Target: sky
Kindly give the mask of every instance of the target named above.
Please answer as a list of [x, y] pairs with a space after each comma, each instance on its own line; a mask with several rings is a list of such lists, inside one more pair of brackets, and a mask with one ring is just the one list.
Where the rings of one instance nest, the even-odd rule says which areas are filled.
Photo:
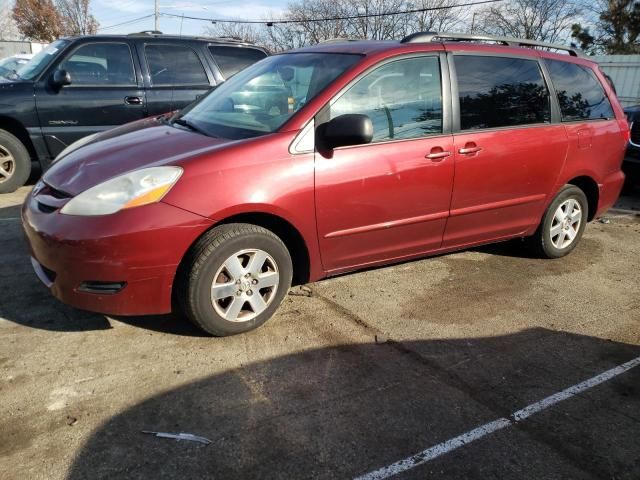
[[[191, 0], [187, 1], [179, 0], [159, 0], [160, 12], [189, 16], [212, 18], [247, 19], [261, 19], [272, 16], [277, 16], [285, 10], [288, 0]], [[147, 15], [154, 14], [154, 0], [91, 0], [92, 13], [100, 23], [100, 29], [98, 33], [111, 34], [129, 33], [154, 29], [154, 18], [152, 17], [124, 25], [114, 26]], [[161, 16], [159, 20], [159, 30], [168, 34], [200, 35], [209, 22], [165, 17]]]

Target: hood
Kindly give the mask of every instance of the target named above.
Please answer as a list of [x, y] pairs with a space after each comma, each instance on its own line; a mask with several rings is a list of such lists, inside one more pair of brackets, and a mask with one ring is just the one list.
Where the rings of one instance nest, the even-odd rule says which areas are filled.
[[236, 142], [230, 140], [210, 137], [169, 125], [159, 117], [132, 123], [98, 134], [87, 144], [69, 153], [55, 162], [45, 174], [43, 178], [46, 183], [61, 191], [74, 196], [100, 183], [124, 173], [142, 168], [164, 165], [177, 165], [191, 158], [212, 152], [224, 145]]

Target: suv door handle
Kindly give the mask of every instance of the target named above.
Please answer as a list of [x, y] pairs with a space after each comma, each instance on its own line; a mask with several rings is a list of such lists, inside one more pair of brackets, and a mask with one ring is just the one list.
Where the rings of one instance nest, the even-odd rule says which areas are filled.
[[478, 152], [482, 150], [482, 148], [477, 146], [474, 142], [469, 142], [465, 144], [464, 148], [460, 148], [457, 153], [464, 154], [473, 154]]
[[124, 99], [125, 104], [130, 105], [142, 105], [143, 101], [142, 97], [136, 96], [126, 96]]

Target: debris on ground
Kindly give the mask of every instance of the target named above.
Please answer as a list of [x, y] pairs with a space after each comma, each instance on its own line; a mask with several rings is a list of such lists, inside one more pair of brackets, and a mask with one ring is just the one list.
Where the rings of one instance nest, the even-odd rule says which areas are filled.
[[604, 224], [610, 224], [610, 219], [607, 217], [602, 217], [599, 219], [599, 223]]
[[180, 433], [176, 434], [143, 430], [142, 433], [155, 435], [156, 437], [174, 439], [179, 441], [183, 440], [201, 443], [207, 445], [213, 442], [205, 437], [195, 435], [188, 433]]
[[374, 336], [375, 344], [384, 344], [388, 342], [388, 338], [386, 335], [380, 334]]
[[66, 422], [68, 426], [72, 426], [76, 424], [78, 420], [76, 417], [71, 416], [67, 416], [66, 418]]
[[310, 287], [303, 286], [302, 286], [290, 289], [289, 294], [289, 295], [294, 296], [300, 296], [311, 297], [313, 293], [313, 292]]

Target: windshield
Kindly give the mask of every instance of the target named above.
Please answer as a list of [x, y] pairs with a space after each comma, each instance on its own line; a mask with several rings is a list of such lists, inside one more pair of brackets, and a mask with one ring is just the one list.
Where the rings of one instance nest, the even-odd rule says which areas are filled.
[[32, 80], [42, 72], [52, 60], [59, 51], [70, 42], [63, 40], [57, 40], [34, 56], [28, 63], [21, 65], [11, 77], [16, 77], [25, 80]]
[[286, 121], [339, 76], [360, 59], [361, 55], [325, 53], [292, 53], [269, 57], [238, 73], [208, 95], [202, 101], [183, 111], [179, 118], [205, 134], [217, 137], [236, 139], [248, 138], [274, 132], [283, 125]]

